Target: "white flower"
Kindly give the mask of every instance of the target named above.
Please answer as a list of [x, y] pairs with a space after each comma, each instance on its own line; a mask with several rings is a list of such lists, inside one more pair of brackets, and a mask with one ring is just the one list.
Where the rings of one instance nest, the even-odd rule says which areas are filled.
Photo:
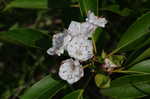
[[75, 36], [81, 34], [80, 31], [80, 27], [81, 23], [80, 22], [72, 21], [69, 26], [68, 31], [68, 33], [72, 35], [73, 36]]
[[71, 39], [71, 36], [66, 33], [59, 33], [54, 35], [53, 34], [52, 45], [53, 45], [51, 49], [50, 47], [47, 51], [48, 54], [51, 55], [58, 55], [59, 56], [64, 53], [64, 51], [67, 45]]
[[61, 79], [65, 80], [70, 84], [72, 84], [78, 81], [79, 79], [80, 81], [80, 78], [84, 76], [84, 72], [82, 67], [79, 62], [80, 61], [75, 60], [75, 61], [72, 59], [68, 59], [64, 61], [63, 61], [59, 69], [59, 75]]
[[95, 16], [93, 12], [89, 11], [88, 12], [86, 21], [90, 23], [99, 27], [105, 27], [106, 23], [107, 25], [107, 20], [104, 18], [99, 17]]
[[87, 22], [80, 23], [75, 21], [72, 21], [69, 26], [68, 31], [68, 33], [74, 37], [77, 36], [81, 36], [85, 38], [87, 38], [92, 36], [91, 33], [95, 31], [96, 27], [94, 25]]
[[92, 37], [92, 35], [96, 29], [97, 27], [95, 25], [91, 24], [88, 22], [83, 22], [82, 24], [81, 22], [81, 27], [80, 32], [84, 34], [83, 37], [88, 37], [86, 38], [91, 37]]
[[113, 63], [110, 59], [106, 58], [105, 59], [104, 61], [106, 66], [109, 67], [113, 67], [111, 68], [115, 67], [119, 67], [117, 65]]
[[103, 67], [106, 69], [107, 69], [108, 72], [113, 70], [114, 68], [119, 67], [117, 65], [113, 63], [110, 59], [106, 58], [105, 58]]
[[67, 49], [69, 56], [81, 61], [85, 61], [93, 57], [93, 50], [92, 41], [81, 37], [74, 37], [69, 44], [68, 43]]

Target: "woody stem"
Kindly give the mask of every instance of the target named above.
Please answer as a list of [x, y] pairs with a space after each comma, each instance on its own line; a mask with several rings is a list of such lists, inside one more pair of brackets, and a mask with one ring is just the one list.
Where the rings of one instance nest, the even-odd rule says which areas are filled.
[[82, 68], [84, 69], [90, 66], [92, 66], [91, 63], [90, 64], [84, 65]]
[[92, 41], [94, 50], [95, 55], [97, 52], [97, 50], [95, 42], [94, 37], [92, 37]]

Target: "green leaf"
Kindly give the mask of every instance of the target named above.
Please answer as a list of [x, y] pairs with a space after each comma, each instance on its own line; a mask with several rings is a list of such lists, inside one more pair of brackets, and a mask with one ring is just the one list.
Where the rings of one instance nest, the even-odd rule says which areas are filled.
[[48, 7], [51, 8], [66, 8], [70, 6], [69, 4], [70, 2], [66, 0], [49, 0], [48, 3]]
[[75, 91], [74, 91], [63, 97], [63, 99], [83, 99], [83, 96], [82, 95], [84, 91], [83, 89], [79, 89]]
[[136, 64], [130, 68], [128, 69], [131, 71], [137, 71], [141, 72], [150, 73], [150, 60], [146, 60], [141, 62], [137, 64]]
[[43, 9], [47, 9], [48, 7], [48, 0], [12, 0], [14, 1], [10, 2], [11, 3], [7, 5], [5, 9], [6, 10], [13, 7], [16, 8], [30, 8]]
[[[141, 47], [145, 45], [143, 44], [147, 44], [145, 43], [148, 42], [148, 38], [150, 38], [150, 36], [147, 34], [149, 33], [146, 34], [138, 39], [133, 42], [135, 43], [132, 43], [127, 46], [120, 51], [130, 51], [137, 50], [141, 45]], [[137, 47], [137, 45], [138, 45], [138, 46]]]
[[114, 13], [118, 14], [122, 16], [128, 16], [131, 12], [131, 10], [127, 8], [125, 8], [122, 10], [120, 10], [120, 6], [116, 4], [112, 4], [114, 5], [105, 6], [105, 7], [101, 9], [105, 11], [110, 11]]
[[98, 41], [100, 38], [102, 32], [103, 32], [102, 28], [97, 28], [93, 34], [94, 42], [97, 43], [98, 43]]
[[134, 64], [140, 61], [149, 57], [150, 57], [150, 48], [147, 49], [134, 60], [132, 61], [130, 65]]
[[5, 32], [0, 32], [0, 39], [11, 43], [20, 44], [31, 47], [40, 48], [44, 48], [46, 49], [49, 45], [50, 47], [50, 42], [48, 38], [48, 36], [37, 30], [30, 29], [26, 28], [17, 28], [19, 29], [15, 29]]
[[[137, 48], [135, 48], [136, 50], [133, 51], [128, 57], [125, 65], [127, 65], [128, 64], [128, 66], [132, 65], [133, 63], [132, 63], [134, 61], [134, 59], [136, 59], [139, 55], [145, 51], [145, 48], [146, 46], [149, 46], [150, 43], [150, 38], [149, 39], [146, 39], [146, 41], [139, 45]], [[129, 64], [131, 64], [129, 65]]]
[[86, 15], [89, 10], [92, 10], [90, 11], [95, 12], [95, 14], [99, 14], [97, 13], [98, 11], [98, 1], [100, 0], [78, 0], [80, 5], [81, 13], [84, 15]]
[[149, 80], [150, 75], [138, 74], [135, 75], [130, 75], [121, 77], [116, 79], [111, 82], [111, 86], [110, 88], [102, 89], [101, 91], [104, 95], [114, 97], [117, 99], [121, 99], [122, 97], [127, 98], [134, 98], [132, 99], [146, 96], [149, 94], [150, 94], [150, 78]]
[[150, 19], [149, 21], [150, 17], [150, 13], [147, 13], [145, 14], [136, 20], [136, 22], [133, 22], [135, 23], [131, 25], [127, 31], [128, 32], [125, 32], [120, 41], [118, 44], [118, 45], [117, 49], [112, 53], [114, 53], [122, 49], [126, 49], [129, 45], [132, 46], [130, 45], [135, 43], [134, 42], [138, 40], [144, 36], [149, 33], [150, 23]]
[[97, 86], [97, 87], [102, 88], [106, 88], [110, 87], [110, 81], [109, 77], [102, 74], [97, 74], [95, 77], [95, 82]]
[[99, 40], [101, 39], [102, 33], [103, 32], [102, 28], [97, 28], [94, 32], [92, 36], [92, 39], [95, 52], [97, 53], [97, 50], [100, 50], [96, 47], [99, 47]]
[[59, 81], [55, 80], [49, 75], [45, 77], [44, 78], [36, 83], [30, 88], [25, 92], [23, 96], [21, 96], [21, 99], [49, 99], [53, 97], [56, 93], [65, 87], [65, 84]]

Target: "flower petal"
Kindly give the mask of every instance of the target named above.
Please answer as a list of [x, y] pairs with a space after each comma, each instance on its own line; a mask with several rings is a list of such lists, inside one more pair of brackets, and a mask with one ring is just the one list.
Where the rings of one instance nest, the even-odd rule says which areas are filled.
[[105, 18], [101, 18], [96, 16], [95, 15], [93, 12], [89, 11], [88, 12], [86, 21], [99, 27], [103, 27], [104, 28], [107, 23], [107, 20]]
[[65, 80], [70, 84], [72, 84], [78, 81], [78, 79], [79, 81], [82, 76], [83, 78], [84, 73], [83, 69], [79, 62], [80, 61], [75, 60], [75, 61], [72, 59], [68, 59], [64, 61], [63, 61], [59, 69], [59, 75], [61, 79]]
[[67, 45], [71, 39], [71, 35], [70, 37], [67, 33], [57, 33], [59, 34], [55, 34], [53, 37], [52, 44], [53, 45], [51, 49], [50, 47], [47, 51], [48, 54], [51, 55], [58, 55], [59, 56], [64, 53], [64, 51]]
[[97, 27], [95, 25], [91, 24], [88, 22], [85, 22], [81, 23], [81, 28], [80, 32], [85, 35], [82, 36], [87, 38], [89, 37], [92, 37], [92, 35]]
[[84, 39], [86, 38], [78, 37], [74, 37], [69, 44], [68, 43], [67, 49], [69, 56], [81, 61], [85, 61], [93, 57], [93, 48], [92, 41], [90, 40]]
[[69, 26], [68, 31], [69, 34], [73, 36], [75, 36], [79, 34], [80, 34], [80, 27], [81, 23], [74, 21], [72, 21]]
[[117, 65], [113, 63], [110, 59], [106, 58], [105, 57], [104, 63], [105, 61], [105, 67], [109, 68], [113, 68], [118, 67]]

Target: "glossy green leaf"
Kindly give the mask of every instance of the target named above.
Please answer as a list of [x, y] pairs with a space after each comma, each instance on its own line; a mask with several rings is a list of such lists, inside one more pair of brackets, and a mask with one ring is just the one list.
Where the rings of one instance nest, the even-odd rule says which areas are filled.
[[48, 7], [48, 0], [12, 0], [14, 1], [10, 2], [11, 3], [7, 5], [5, 9], [6, 11], [6, 9], [14, 7], [15, 8], [30, 8], [43, 9], [47, 9]]
[[48, 7], [51, 8], [64, 8], [68, 7], [70, 2], [66, 0], [48, 0]]
[[137, 71], [146, 73], [150, 73], [150, 60], [146, 60], [141, 62], [137, 64], [136, 64], [129, 69], [131, 71]]
[[137, 74], [135, 75], [130, 75], [121, 77], [116, 79], [111, 82], [111, 86], [110, 88], [102, 89], [101, 91], [104, 95], [114, 97], [117, 99], [121, 99], [122, 97], [127, 98], [134, 98], [132, 99], [146, 96], [149, 94], [150, 94], [150, 78], [149, 80], [150, 75], [146, 74], [148, 75], [144, 74], [146, 75], [142, 74]]
[[[127, 46], [120, 51], [131, 51], [136, 50], [141, 46], [145, 46], [143, 45], [147, 42], [149, 41], [147, 41], [150, 36], [148, 36], [148, 33], [138, 39], [133, 42], [135, 43], [132, 43]], [[137, 47], [137, 45], [138, 45], [138, 46]]]
[[83, 99], [83, 96], [82, 95], [84, 91], [83, 89], [79, 89], [75, 91], [74, 91], [63, 97], [63, 99]]
[[94, 42], [97, 43], [98, 43], [98, 41], [100, 38], [102, 32], [103, 32], [102, 28], [97, 28], [93, 34]]
[[150, 57], [150, 48], [147, 49], [134, 60], [132, 61], [130, 65], [134, 64], [140, 61], [149, 57]]
[[106, 6], [103, 8], [101, 9], [105, 11], [110, 11], [114, 13], [118, 14], [122, 16], [128, 16], [131, 12], [131, 10], [127, 8], [125, 8], [122, 10], [120, 10], [120, 6], [116, 4], [112, 5]]
[[98, 8], [98, 1], [100, 0], [78, 0], [80, 5], [81, 13], [84, 15], [86, 15], [89, 10], [92, 10], [90, 11], [95, 12], [95, 14], [97, 14]]
[[150, 19], [149, 21], [150, 17], [150, 13], [147, 13], [145, 14], [136, 20], [136, 22], [133, 22], [135, 23], [131, 25], [127, 31], [128, 32], [125, 32], [120, 41], [118, 44], [118, 46], [116, 50], [113, 52], [116, 52], [122, 49], [126, 49], [128, 46], [132, 46], [130, 45], [135, 43], [134, 42], [138, 40], [144, 36], [149, 33], [150, 23]]
[[[138, 48], [134, 48], [137, 49], [133, 51], [128, 57], [125, 65], [128, 64], [128, 66], [132, 65], [134, 63], [132, 63], [137, 57], [141, 55], [141, 52], [142, 54], [145, 50], [145, 48], [144, 47], [149, 45], [150, 43], [150, 38], [148, 39], [137, 47]], [[144, 49], [144, 50], [143, 51], [143, 49]]]
[[59, 81], [55, 80], [49, 75], [45, 77], [41, 80], [36, 83], [23, 94], [25, 95], [22, 95], [20, 99], [50, 99], [59, 91], [65, 87], [65, 84]]
[[[15, 29], [5, 32], [0, 32], [0, 39], [11, 43], [20, 44], [31, 47], [40, 48], [48, 48], [46, 47], [50, 46], [50, 42], [48, 38], [49, 38], [48, 36], [37, 30], [30, 29], [24, 28], [17, 28], [19, 29]], [[41, 44], [42, 43], [44, 44]]]

